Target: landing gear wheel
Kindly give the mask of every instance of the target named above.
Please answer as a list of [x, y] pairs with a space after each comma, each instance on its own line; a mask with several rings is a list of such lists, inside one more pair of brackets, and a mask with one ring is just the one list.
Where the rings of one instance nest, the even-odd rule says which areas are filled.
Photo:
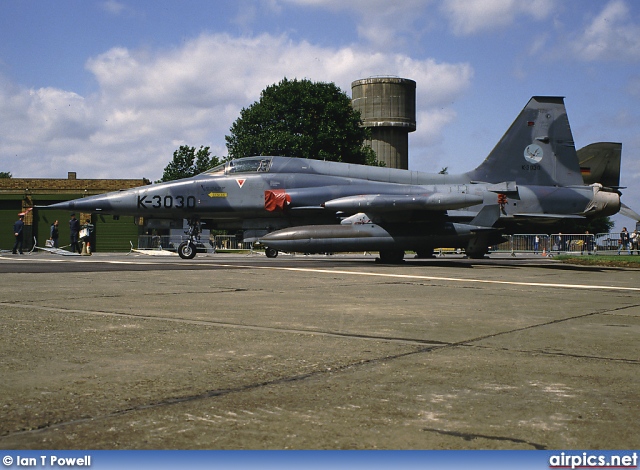
[[278, 250], [268, 247], [265, 250], [265, 254], [267, 258], [276, 258], [278, 255]]
[[194, 243], [190, 241], [185, 241], [180, 244], [178, 248], [178, 252], [179, 256], [183, 259], [193, 259], [196, 254], [196, 247]]
[[416, 251], [416, 256], [414, 256], [418, 259], [422, 259], [435, 258], [434, 251], [433, 249], [422, 249]]
[[404, 258], [404, 250], [399, 250], [391, 249], [389, 250], [381, 250], [379, 253], [379, 259], [381, 263], [390, 264], [399, 264], [403, 262]]

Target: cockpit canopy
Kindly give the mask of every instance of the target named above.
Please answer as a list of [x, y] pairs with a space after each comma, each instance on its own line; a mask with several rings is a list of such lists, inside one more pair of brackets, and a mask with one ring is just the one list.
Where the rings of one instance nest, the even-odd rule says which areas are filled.
[[273, 157], [267, 157], [262, 156], [258, 157], [250, 157], [233, 160], [227, 162], [219, 165], [205, 172], [204, 174], [211, 175], [246, 173], [259, 172], [265, 173], [270, 171]]

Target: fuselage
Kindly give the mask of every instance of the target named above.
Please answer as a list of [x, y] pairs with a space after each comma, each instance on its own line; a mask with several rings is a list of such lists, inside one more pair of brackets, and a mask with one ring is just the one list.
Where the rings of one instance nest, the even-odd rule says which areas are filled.
[[[153, 219], [199, 219], [209, 221], [219, 228], [242, 228], [260, 221], [272, 228], [302, 225], [316, 221], [339, 223], [336, 214], [343, 216], [369, 210], [381, 214], [382, 219], [408, 221], [440, 217], [445, 213], [457, 220], [472, 217], [486, 204], [501, 204], [500, 224], [507, 225], [513, 219], [539, 216], [541, 222], [545, 214], [563, 216], [604, 216], [616, 213], [620, 208], [619, 194], [599, 190], [596, 186], [575, 186], [569, 187], [520, 185], [515, 182], [472, 182], [464, 175], [437, 175], [421, 172], [283, 157], [253, 157], [232, 161], [191, 178], [88, 197], [51, 206], [84, 212], [135, 216]], [[358, 204], [357, 198], [363, 195], [367, 197]]]
[[462, 247], [473, 256], [481, 256], [506, 233], [534, 228], [544, 224], [546, 230], [552, 230], [550, 224], [569, 219], [581, 219], [616, 214], [620, 209], [620, 195], [597, 184], [585, 185], [562, 97], [535, 96], [530, 99], [501, 139], [480, 165], [466, 173], [450, 175], [295, 158], [260, 156], [233, 160], [192, 178], [137, 188], [53, 205], [48, 207], [95, 213], [139, 216], [149, 222], [155, 219], [187, 219], [190, 229], [190, 243], [177, 251], [185, 258], [195, 254], [195, 238], [202, 227], [242, 231], [243, 235], [283, 250], [294, 250], [302, 246], [318, 251], [361, 249], [379, 250], [382, 258], [398, 260], [405, 249], [427, 252], [430, 247]]

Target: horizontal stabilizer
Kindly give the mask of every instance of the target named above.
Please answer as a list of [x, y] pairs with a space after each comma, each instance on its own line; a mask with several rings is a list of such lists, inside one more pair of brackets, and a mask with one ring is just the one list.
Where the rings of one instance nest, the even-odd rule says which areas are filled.
[[584, 183], [588, 185], [598, 183], [606, 187], [617, 188], [620, 184], [621, 155], [622, 143], [604, 142], [589, 144], [577, 151], [581, 173]]
[[497, 222], [500, 217], [500, 209], [499, 205], [495, 204], [496, 205], [487, 205], [483, 207], [470, 223], [470, 225], [481, 227], [491, 228]]
[[640, 222], [640, 215], [633, 210], [625, 204], [621, 204], [620, 214], [621, 214], [634, 220], [638, 222]]

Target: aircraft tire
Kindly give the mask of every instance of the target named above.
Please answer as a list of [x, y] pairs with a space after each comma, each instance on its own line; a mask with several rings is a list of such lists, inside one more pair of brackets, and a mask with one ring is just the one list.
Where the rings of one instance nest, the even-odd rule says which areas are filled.
[[417, 250], [416, 253], [416, 258], [419, 259], [426, 259], [433, 258], [435, 257], [433, 249], [423, 249], [421, 250]]
[[196, 246], [190, 241], [185, 241], [180, 244], [178, 248], [178, 252], [179, 256], [183, 259], [193, 259], [196, 254]]
[[265, 254], [267, 258], [276, 258], [278, 255], [278, 250], [268, 247], [265, 250]]
[[381, 263], [390, 264], [399, 264], [403, 262], [404, 258], [404, 254], [405, 254], [403, 250], [390, 249], [388, 250], [381, 250], [379, 253], [379, 258]]

